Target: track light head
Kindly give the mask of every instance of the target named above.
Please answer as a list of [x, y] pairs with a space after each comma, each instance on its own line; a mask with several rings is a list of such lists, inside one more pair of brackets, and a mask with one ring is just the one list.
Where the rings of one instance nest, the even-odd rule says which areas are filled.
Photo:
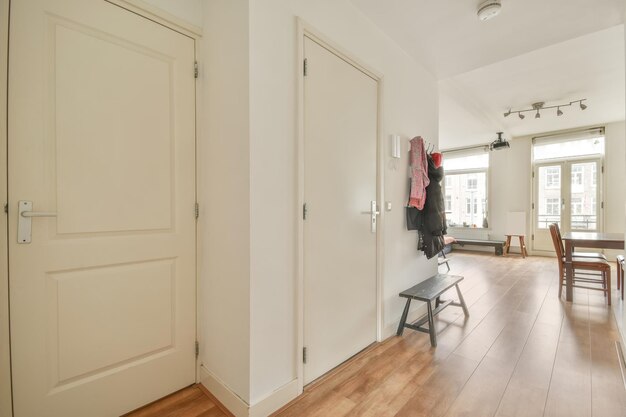
[[519, 118], [523, 120], [525, 117], [525, 115], [520, 112], [519, 114], [518, 112]]
[[580, 106], [581, 110], [586, 110], [588, 106], [583, 103], [583, 101], [580, 101]]
[[539, 110], [537, 110], [535, 117], [537, 119], [541, 118], [541, 116]]
[[508, 117], [512, 112], [511, 113], [511, 109], [508, 110], [508, 111], [504, 113], [504, 117]]
[[560, 108], [559, 106], [557, 109], [557, 116], [562, 116], [563, 114], [563, 113]]

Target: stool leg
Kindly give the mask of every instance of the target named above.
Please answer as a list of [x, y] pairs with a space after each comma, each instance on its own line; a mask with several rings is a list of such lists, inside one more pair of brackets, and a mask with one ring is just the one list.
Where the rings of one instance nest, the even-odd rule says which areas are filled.
[[434, 323], [434, 319], [432, 307], [431, 302], [427, 302], [428, 312], [429, 332], [431, 344], [432, 347], [437, 347], [436, 330]]
[[526, 248], [525, 241], [525, 237], [523, 236], [519, 236], [520, 248], [522, 254], [522, 258], [524, 258], [529, 255], [528, 254]]
[[411, 300], [411, 298], [407, 298], [407, 302], [406, 302], [402, 316], [398, 327], [397, 334], [398, 336], [402, 336], [404, 328], [407, 318], [410, 306]]
[[620, 266], [619, 260], [618, 262], [616, 262], [617, 281], [617, 289], [620, 290], [621, 286], [621, 282], [620, 269], [621, 269]]
[[624, 269], [622, 264], [619, 264], [620, 275], [618, 279], [621, 281], [622, 281], [622, 301], [624, 298]]
[[509, 252], [510, 245], [511, 241], [511, 237], [512, 236], [508, 235], [506, 237], [505, 247], [504, 245], [504, 251], [503, 251], [506, 256]]
[[458, 297], [464, 313], [465, 317], [469, 317], [469, 312], [464, 299], [461, 292], [459, 287], [457, 283], [455, 286]]

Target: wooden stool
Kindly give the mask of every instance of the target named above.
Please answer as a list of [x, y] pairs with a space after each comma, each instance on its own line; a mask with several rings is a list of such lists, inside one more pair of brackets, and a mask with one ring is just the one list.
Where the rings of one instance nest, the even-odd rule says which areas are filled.
[[524, 258], [528, 255], [525, 243], [525, 236], [523, 235], [506, 235], [506, 241], [504, 247], [504, 251], [505, 255], [509, 254], [509, 251], [511, 243], [511, 238], [515, 236], [518, 237], [519, 241], [522, 258]]

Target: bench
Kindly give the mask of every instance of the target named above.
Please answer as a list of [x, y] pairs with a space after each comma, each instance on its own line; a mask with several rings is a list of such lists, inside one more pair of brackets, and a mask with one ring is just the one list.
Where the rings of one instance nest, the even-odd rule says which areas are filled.
[[474, 239], [457, 238], [455, 243], [461, 246], [467, 245], [480, 246], [490, 246], [495, 248], [495, 254], [499, 256], [503, 256], [503, 250], [505, 243], [505, 241], [475, 239]]
[[[400, 293], [399, 296], [407, 299], [397, 332], [398, 337], [402, 335], [405, 327], [414, 330], [430, 334], [431, 347], [437, 347], [436, 330], [433, 318], [449, 305], [461, 307], [466, 317], [469, 317], [469, 313], [463, 297], [457, 284], [464, 279], [462, 276], [443, 274], [438, 274]], [[411, 302], [413, 299], [426, 302], [428, 311], [426, 315], [413, 323], [406, 323]], [[440, 299], [441, 295], [453, 286], [455, 287], [459, 299], [458, 303], [451, 300], [444, 301]], [[432, 301], [437, 302], [433, 310]], [[428, 321], [428, 328], [422, 327]]]

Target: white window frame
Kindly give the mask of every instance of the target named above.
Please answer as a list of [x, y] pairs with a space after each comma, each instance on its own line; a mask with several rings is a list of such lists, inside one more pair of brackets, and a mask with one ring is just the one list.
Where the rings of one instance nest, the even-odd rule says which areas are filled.
[[[444, 171], [444, 184], [448, 183], [447, 179], [449, 175], [478, 174], [485, 174], [485, 197], [486, 201], [485, 208], [485, 217], [487, 220], [488, 224], [491, 224], [490, 213], [491, 213], [490, 206], [490, 179], [491, 155], [487, 147], [476, 148], [476, 149], [453, 151], [444, 151], [444, 161], [446, 157], [451, 158], [457, 158], [484, 154], [485, 152], [488, 156], [488, 167], [484, 168], [450, 170]], [[460, 226], [451, 226], [447, 228], [450, 230], [475, 230], [486, 231], [490, 230], [490, 226], [484, 229], [480, 223], [477, 228], [471, 228]], [[464, 202], [460, 199], [465, 197], [464, 193], [460, 193], [457, 197], [465, 209], [467, 208], [467, 200]], [[476, 202], [478, 202], [479, 198], [475, 198]], [[479, 214], [477, 210], [475, 214]]]

